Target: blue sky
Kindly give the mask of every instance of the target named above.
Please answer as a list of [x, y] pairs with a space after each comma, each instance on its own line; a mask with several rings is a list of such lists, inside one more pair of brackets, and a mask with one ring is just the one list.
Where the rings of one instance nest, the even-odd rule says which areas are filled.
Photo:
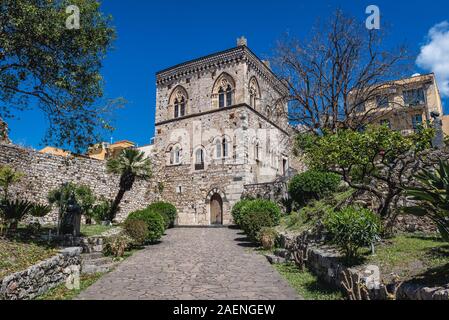
[[[349, 0], [316, 0], [312, 1], [282, 0], [271, 1], [263, 0], [230, 0], [222, 1], [188, 0], [156, 1], [134, 0], [103, 0], [103, 11], [113, 16], [118, 38], [104, 63], [103, 74], [105, 82], [105, 91], [107, 98], [124, 97], [128, 102], [126, 108], [117, 112], [114, 125], [117, 129], [112, 136], [115, 141], [125, 139], [131, 140], [140, 145], [148, 144], [154, 132], [155, 84], [155, 73], [160, 70], [187, 60], [235, 46], [236, 38], [243, 35], [247, 38], [249, 47], [262, 58], [267, 58], [271, 55], [276, 41], [287, 32], [299, 37], [307, 34], [317, 18], [326, 19], [337, 7], [361, 19], [366, 19], [365, 8], [372, 3], [380, 7], [382, 23], [388, 23], [389, 30], [388, 45], [406, 42], [415, 55], [419, 54], [421, 46], [425, 45], [429, 30], [438, 23], [449, 20], [449, 1], [426, 1], [424, 6], [423, 1]], [[46, 123], [44, 116], [37, 110], [20, 113], [20, 119], [10, 121], [10, 135], [14, 142], [37, 148], [41, 147], [40, 142], [45, 133]], [[428, 72], [417, 66], [416, 72]], [[108, 142], [110, 137], [104, 137]], [[449, 113], [448, 107], [444, 110]]]

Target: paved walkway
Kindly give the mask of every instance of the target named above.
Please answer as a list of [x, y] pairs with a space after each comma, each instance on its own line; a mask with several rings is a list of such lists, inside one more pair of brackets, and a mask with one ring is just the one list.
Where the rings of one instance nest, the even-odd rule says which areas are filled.
[[161, 243], [147, 248], [136, 253], [85, 291], [81, 293], [78, 299], [92, 300], [111, 299], [141, 299], [192, 300], [201, 299], [205, 300], [222, 299], [230, 300], [245, 299], [264, 299], [268, 300], [283, 299], [299, 299], [295, 292], [262, 255], [252, 252], [240, 231], [226, 228], [180, 228], [168, 230]]

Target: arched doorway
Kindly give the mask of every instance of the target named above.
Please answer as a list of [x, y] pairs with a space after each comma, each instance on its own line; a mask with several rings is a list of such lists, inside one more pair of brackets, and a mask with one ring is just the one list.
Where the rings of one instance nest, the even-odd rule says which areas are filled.
[[223, 201], [221, 196], [217, 193], [216, 193], [211, 197], [210, 202], [210, 223], [213, 225], [218, 225], [223, 224]]

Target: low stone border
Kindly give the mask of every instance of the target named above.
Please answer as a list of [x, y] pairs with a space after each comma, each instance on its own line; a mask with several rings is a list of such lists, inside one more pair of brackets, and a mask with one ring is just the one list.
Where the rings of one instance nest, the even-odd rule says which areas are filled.
[[[341, 282], [345, 281], [344, 274], [355, 283], [358, 279], [368, 290], [371, 299], [383, 300], [388, 299], [385, 286], [381, 281], [381, 276], [379, 267], [375, 265], [364, 265], [351, 268], [345, 267], [341, 262], [341, 255], [338, 251], [331, 247], [317, 243], [312, 241], [308, 247], [306, 266], [316, 275], [322, 280], [334, 287], [345, 290]], [[411, 300], [449, 300], [449, 284], [444, 287], [436, 287], [432, 288], [417, 284], [409, 283], [403, 283], [397, 291], [397, 298]], [[276, 255], [282, 257], [281, 262], [285, 260], [291, 260], [291, 253], [285, 248], [291, 248], [294, 243], [301, 241], [302, 237], [297, 235], [287, 234], [281, 234], [279, 241], [283, 250], [278, 251]], [[270, 259], [276, 262], [273, 258]]]
[[26, 270], [9, 275], [0, 280], [0, 300], [30, 300], [65, 282], [69, 276], [79, 276], [80, 273], [81, 259], [80, 255], [82, 251], [82, 247], [73, 247], [64, 249], [57, 255], [49, 259], [32, 266]]

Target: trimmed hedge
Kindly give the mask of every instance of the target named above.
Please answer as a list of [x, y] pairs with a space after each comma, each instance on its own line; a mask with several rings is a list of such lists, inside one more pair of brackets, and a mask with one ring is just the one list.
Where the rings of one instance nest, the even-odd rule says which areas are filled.
[[138, 246], [143, 245], [148, 238], [149, 237], [149, 233], [148, 226], [145, 221], [141, 220], [137, 220], [131, 219], [125, 221], [124, 226], [125, 231], [133, 240], [134, 244]]
[[322, 196], [336, 191], [341, 181], [341, 177], [339, 175], [332, 173], [313, 170], [309, 170], [305, 172], [297, 175], [293, 177], [288, 186], [288, 190], [293, 200], [300, 205], [304, 205], [312, 199], [319, 200]]
[[278, 225], [280, 222], [281, 214], [281, 210], [277, 204], [269, 200], [261, 199], [257, 199], [255, 200], [251, 200], [243, 206], [240, 211], [240, 220], [250, 213], [259, 212], [257, 213], [263, 212], [268, 214], [272, 222], [272, 226]]
[[170, 203], [160, 201], [152, 204], [147, 208], [149, 209], [160, 214], [161, 214], [165, 221], [166, 228], [173, 227], [174, 227], [175, 222], [177, 217], [177, 210], [175, 206]]
[[147, 208], [147, 209], [136, 211], [130, 214], [126, 220], [126, 221], [135, 220], [139, 220], [143, 221], [147, 224], [148, 230], [148, 235], [147, 240], [153, 243], [160, 239], [164, 233], [165, 229], [165, 222], [163, 217], [157, 212], [155, 212]]
[[242, 217], [241, 226], [250, 240], [257, 242], [260, 240], [259, 235], [262, 229], [266, 227], [273, 227], [277, 224], [275, 224], [271, 215], [268, 211], [259, 211], [261, 212], [254, 211], [250, 211]]
[[231, 213], [235, 224], [240, 226], [241, 222], [242, 213], [241, 212], [242, 208], [252, 200], [247, 199], [243, 199], [239, 201], [233, 206]]

